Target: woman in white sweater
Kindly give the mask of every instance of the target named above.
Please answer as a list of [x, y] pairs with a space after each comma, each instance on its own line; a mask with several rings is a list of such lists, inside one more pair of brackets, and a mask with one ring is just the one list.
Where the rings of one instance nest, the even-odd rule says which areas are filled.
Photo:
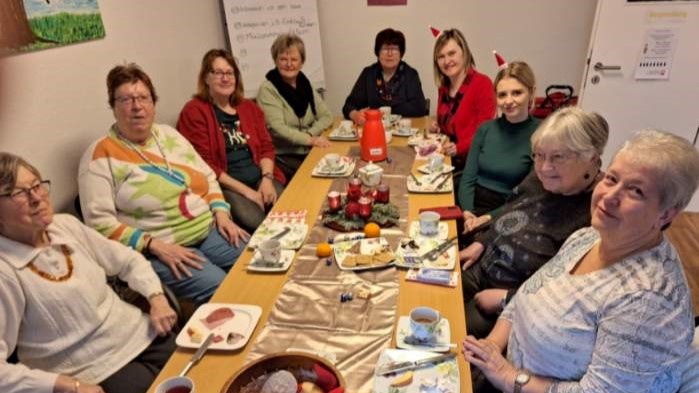
[[[0, 393], [58, 393], [145, 392], [174, 349], [174, 337], [170, 332], [176, 320], [176, 315], [163, 295], [161, 283], [149, 263], [141, 254], [103, 236], [82, 224], [72, 216], [60, 214], [55, 216], [48, 196], [50, 182], [41, 178], [38, 170], [22, 159], [9, 153], [0, 153]], [[120, 300], [106, 282], [106, 275], [117, 275], [133, 289], [148, 299], [150, 304], [150, 315], [145, 315], [137, 308]], [[20, 363], [10, 364], [6, 359], [16, 350]]]

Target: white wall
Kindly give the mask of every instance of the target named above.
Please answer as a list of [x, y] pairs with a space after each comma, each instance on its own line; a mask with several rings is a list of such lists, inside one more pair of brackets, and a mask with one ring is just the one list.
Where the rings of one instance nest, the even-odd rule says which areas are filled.
[[[114, 117], [108, 107], [105, 82], [106, 74], [114, 65], [127, 61], [137, 62], [151, 75], [159, 96], [156, 121], [174, 125], [180, 109], [193, 92], [201, 55], [210, 48], [223, 46], [225, 42], [218, 0], [98, 0], [106, 32], [106, 39], [16, 56], [5, 59], [1, 102], [3, 106], [0, 118], [0, 150], [13, 152], [30, 160], [45, 176], [53, 181], [53, 200], [57, 210], [69, 210], [77, 189], [76, 178], [78, 160], [89, 143], [105, 134]], [[374, 61], [373, 42], [376, 32], [388, 26], [402, 30], [408, 39], [405, 60], [420, 71], [426, 96], [436, 102], [431, 63], [433, 39], [426, 27], [431, 24], [439, 28], [458, 27], [465, 33], [481, 71], [493, 77], [496, 70], [490, 51], [495, 48], [509, 60], [524, 59], [532, 65], [542, 86], [555, 83], [579, 85], [596, 1], [520, 0], [409, 0], [407, 7], [366, 7], [366, 0], [318, 0], [321, 35], [327, 87], [326, 97], [331, 109], [338, 114], [346, 96], [362, 67]]]

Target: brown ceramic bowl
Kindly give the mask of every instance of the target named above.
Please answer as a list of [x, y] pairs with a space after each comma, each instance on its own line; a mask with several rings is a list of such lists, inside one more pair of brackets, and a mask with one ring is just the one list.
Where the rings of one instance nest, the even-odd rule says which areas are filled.
[[273, 372], [277, 370], [299, 367], [311, 369], [315, 363], [319, 363], [334, 374], [337, 379], [340, 386], [344, 387], [346, 386], [344, 378], [334, 365], [325, 359], [308, 353], [300, 352], [285, 352], [281, 353], [271, 354], [258, 359], [246, 365], [235, 373], [226, 383], [220, 393], [238, 393], [242, 387], [246, 385], [254, 379], [266, 373]]

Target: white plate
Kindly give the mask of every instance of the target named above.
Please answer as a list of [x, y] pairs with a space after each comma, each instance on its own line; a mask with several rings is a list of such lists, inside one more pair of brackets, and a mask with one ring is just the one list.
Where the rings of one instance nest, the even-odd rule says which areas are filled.
[[341, 132], [339, 128], [334, 128], [328, 135], [328, 139], [332, 140], [345, 141], [354, 141], [358, 140], [358, 135], [354, 132], [350, 134], [342, 132]]
[[418, 186], [415, 182], [415, 180], [410, 176], [407, 177], [407, 188], [409, 192], [416, 193], [449, 193], [453, 191], [453, 178], [450, 174], [447, 181], [442, 184], [441, 187], [437, 188], [436, 187], [443, 179], [438, 180], [433, 183], [429, 182], [437, 176], [441, 176], [443, 174], [431, 174], [429, 175], [425, 175], [418, 177], [419, 182], [422, 184]]
[[425, 164], [418, 167], [417, 170], [422, 173], [427, 174], [444, 173], [448, 173], [452, 172], [455, 168], [454, 166], [443, 164], [442, 167], [441, 171], [432, 171], [430, 168], [429, 164]]
[[256, 250], [250, 262], [247, 267], [247, 271], [264, 272], [285, 272], [290, 266], [293, 261], [295, 253], [294, 250], [281, 250], [281, 253], [279, 263], [275, 264], [271, 264], [262, 260], [260, 252]]
[[396, 344], [398, 348], [434, 352], [447, 352], [451, 349], [449, 346], [451, 337], [449, 321], [445, 318], [442, 318], [438, 324], [436, 331], [435, 344], [444, 344], [434, 346], [430, 345], [424, 346], [405, 343], [405, 338], [411, 334], [410, 323], [410, 316], [400, 316], [396, 330]]
[[308, 224], [292, 223], [285, 223], [274, 220], [270, 221], [265, 220], [257, 229], [249, 240], [248, 245], [249, 248], [255, 248], [262, 242], [278, 234], [286, 227], [290, 227], [292, 229], [279, 239], [281, 243], [282, 249], [296, 250], [302, 246], [308, 232]]
[[416, 250], [409, 248], [404, 248], [399, 245], [395, 251], [396, 258], [394, 263], [399, 267], [416, 268], [423, 267], [444, 270], [453, 270], [456, 264], [458, 249], [456, 245], [450, 247], [433, 260], [423, 259], [420, 264], [406, 263], [404, 256], [418, 256], [423, 255], [439, 246], [444, 240], [437, 237], [431, 237], [431, 238], [419, 236], [413, 239], [419, 248]]
[[[198, 348], [202, 344], [193, 342], [187, 330], [193, 328], [201, 332], [204, 340], [210, 332], [223, 337], [223, 341], [212, 343], [208, 349], [233, 350], [241, 348], [245, 346], [253, 332], [263, 311], [259, 306], [253, 305], [230, 304], [226, 303], [207, 303], [201, 305], [194, 313], [190, 319], [185, 325], [176, 338], [176, 344], [181, 347], [188, 348]], [[212, 312], [221, 307], [226, 307], [232, 310], [235, 314], [233, 318], [218, 326], [211, 330], [207, 329], [205, 324], [202, 321]], [[243, 338], [231, 344], [226, 343], [227, 335], [232, 332], [241, 334]]]
[[344, 259], [350, 255], [354, 255], [350, 250], [354, 245], [358, 243], [360, 244], [359, 253], [363, 255], [371, 255], [373, 254], [388, 244], [387, 240], [381, 236], [377, 238], [363, 239], [340, 242], [335, 242], [332, 247], [333, 247], [334, 258], [341, 270], [352, 271], [359, 271], [382, 268], [389, 266], [393, 266], [396, 260], [394, 260], [385, 264], [356, 266], [352, 267], [347, 267], [343, 265]]
[[448, 223], [441, 220], [438, 224], [438, 230], [437, 234], [431, 236], [420, 234], [420, 225], [419, 220], [415, 220], [410, 223], [408, 234], [409, 237], [414, 238], [422, 237], [425, 238], [435, 238], [445, 240], [448, 238]]
[[[373, 393], [460, 393], [460, 382], [459, 367], [455, 357], [436, 364], [427, 366], [412, 370], [414, 373], [411, 384], [405, 387], [396, 388], [390, 386], [395, 379], [403, 374], [390, 374], [383, 376], [375, 376], [373, 388]], [[412, 361], [419, 360], [436, 356], [436, 354], [431, 352], [396, 349], [386, 349], [381, 353], [376, 366], [378, 367], [390, 362]]]
[[326, 163], [323, 157], [314, 168], [312, 172], [312, 176], [319, 177], [343, 177], [348, 176], [354, 171], [355, 165], [355, 160], [350, 157], [342, 156], [339, 161], [339, 164], [337, 168], [330, 168]]
[[418, 130], [418, 128], [411, 128], [409, 132], [404, 132], [402, 131], [398, 128], [393, 129], [392, 134], [393, 136], [402, 137], [410, 137], [414, 135]]

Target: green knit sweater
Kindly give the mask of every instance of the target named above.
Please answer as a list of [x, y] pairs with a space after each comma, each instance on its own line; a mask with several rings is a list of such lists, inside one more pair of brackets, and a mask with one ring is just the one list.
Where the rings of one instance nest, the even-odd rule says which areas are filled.
[[[478, 203], [474, 197], [476, 184], [488, 189], [508, 196], [512, 194], [512, 189], [524, 179], [531, 169], [532, 164], [530, 138], [541, 121], [530, 116], [527, 120], [519, 123], [510, 123], [505, 117], [501, 116], [480, 126], [473, 140], [459, 186], [459, 204], [463, 210], [472, 211]], [[491, 215], [497, 215], [499, 209], [490, 212]]]

